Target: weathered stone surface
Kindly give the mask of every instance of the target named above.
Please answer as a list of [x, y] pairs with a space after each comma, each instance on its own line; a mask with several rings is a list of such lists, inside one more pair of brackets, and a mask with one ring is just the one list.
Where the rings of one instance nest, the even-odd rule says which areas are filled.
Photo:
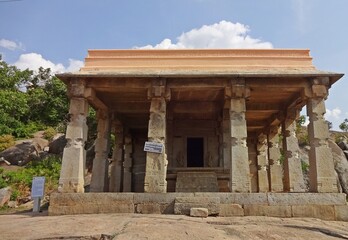
[[291, 211], [291, 206], [279, 205], [272, 206], [266, 205], [244, 205], [244, 212], [245, 216], [262, 216], [281, 217], [290, 217], [292, 216]]
[[16, 201], [9, 201], [7, 204], [8, 207], [11, 208], [17, 208], [18, 206]]
[[267, 194], [268, 200], [268, 204], [271, 205], [304, 205], [308, 204], [327, 205], [345, 205], [346, 203], [345, 194], [339, 193], [269, 193]]
[[219, 191], [216, 173], [212, 172], [178, 172], [177, 174], [176, 187], [176, 192], [217, 192]]
[[339, 206], [335, 206], [335, 215], [336, 219], [334, 220], [343, 221], [348, 221], [348, 205], [343, 205]]
[[49, 214], [52, 215], [80, 214], [103, 213], [134, 213], [135, 209], [133, 201], [133, 193], [124, 193], [120, 194], [112, 193], [63, 193], [61, 194], [51, 194], [50, 201]]
[[115, 142], [114, 146], [113, 151], [112, 161], [110, 165], [110, 171], [109, 190], [111, 192], [120, 192], [122, 188], [122, 171], [124, 156], [124, 140], [123, 127], [120, 121], [115, 120], [113, 123], [114, 127], [115, 138]]
[[132, 188], [132, 167], [133, 155], [132, 157], [133, 152], [132, 137], [129, 133], [125, 136], [124, 145], [124, 153], [123, 172], [123, 192], [130, 192], [132, 191], [131, 186]]
[[268, 192], [269, 190], [268, 168], [269, 164], [268, 159], [268, 153], [267, 155], [268, 150], [267, 135], [266, 135], [262, 133], [258, 136], [257, 148], [257, 152], [258, 176], [258, 191], [261, 192]]
[[292, 206], [292, 217], [306, 217], [317, 218], [325, 220], [335, 220], [335, 209], [333, 205], [312, 205], [306, 204], [308, 205], [296, 205]]
[[348, 194], [348, 162], [342, 150], [334, 141], [330, 140], [329, 141], [329, 146], [332, 151], [334, 165], [336, 173], [337, 173], [340, 185], [341, 188], [344, 193]]
[[208, 209], [206, 208], [191, 208], [190, 211], [190, 216], [195, 217], [200, 217], [204, 218], [208, 217]]
[[209, 215], [215, 215], [219, 214], [219, 212], [220, 198], [216, 197], [177, 197], [175, 200], [174, 209], [174, 213], [177, 214], [189, 215], [190, 213], [190, 209], [193, 208], [207, 208], [209, 212]]
[[136, 211], [137, 213], [146, 214], [160, 214], [162, 213], [161, 209], [161, 205], [158, 203], [140, 203], [136, 205]]
[[348, 159], [348, 150], [345, 150], [343, 151], [346, 158]]
[[1, 188], [0, 191], [0, 207], [4, 206], [4, 205], [10, 201], [10, 199], [12, 192], [10, 187], [4, 187], [6, 188]]
[[196, 198], [197, 197], [217, 197], [219, 198], [221, 203], [226, 204], [233, 204], [231, 203], [243, 205], [244, 204], [268, 204], [267, 195], [266, 193], [223, 193], [219, 192], [221, 193], [195, 193]]
[[237, 204], [220, 204], [220, 211], [219, 216], [224, 217], [242, 216], [244, 216], [244, 210], [241, 205]]

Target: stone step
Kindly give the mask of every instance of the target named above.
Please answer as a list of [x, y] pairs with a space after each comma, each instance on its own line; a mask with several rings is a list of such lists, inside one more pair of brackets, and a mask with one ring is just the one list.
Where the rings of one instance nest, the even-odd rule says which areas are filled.
[[216, 173], [212, 172], [178, 172], [177, 174], [176, 185], [176, 192], [219, 192], [217, 177]]
[[174, 209], [174, 213], [177, 214], [186, 215], [190, 215], [190, 209], [193, 208], [204, 208], [208, 209], [208, 215], [218, 215], [220, 211], [220, 198], [218, 197], [177, 197], [175, 198]]

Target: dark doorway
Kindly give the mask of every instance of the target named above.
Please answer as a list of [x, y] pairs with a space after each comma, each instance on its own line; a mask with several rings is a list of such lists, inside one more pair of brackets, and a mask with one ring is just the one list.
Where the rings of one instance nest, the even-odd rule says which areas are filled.
[[204, 155], [203, 138], [187, 138], [187, 167], [204, 167], [204, 160], [203, 162]]

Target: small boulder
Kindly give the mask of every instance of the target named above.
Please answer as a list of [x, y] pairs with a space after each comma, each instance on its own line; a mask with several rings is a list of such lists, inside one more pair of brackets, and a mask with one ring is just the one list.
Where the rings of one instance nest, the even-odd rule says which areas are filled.
[[6, 187], [1, 189], [0, 190], [0, 207], [4, 206], [5, 204], [9, 202], [11, 197], [12, 191], [10, 187]]
[[207, 218], [208, 216], [208, 209], [206, 208], [191, 208], [190, 211], [190, 216], [194, 217], [198, 217]]
[[9, 201], [7, 204], [8, 207], [11, 208], [17, 208], [18, 206], [16, 201]]

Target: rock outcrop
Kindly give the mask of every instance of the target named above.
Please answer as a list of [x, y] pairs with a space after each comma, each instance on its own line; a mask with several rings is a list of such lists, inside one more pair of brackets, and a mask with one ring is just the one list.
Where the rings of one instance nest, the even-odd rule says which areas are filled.
[[329, 141], [329, 147], [331, 148], [333, 156], [335, 170], [336, 170], [341, 188], [344, 193], [348, 194], [348, 161], [343, 151], [340, 146], [344, 146], [341, 144], [342, 145], [337, 145], [334, 141], [330, 140]]

